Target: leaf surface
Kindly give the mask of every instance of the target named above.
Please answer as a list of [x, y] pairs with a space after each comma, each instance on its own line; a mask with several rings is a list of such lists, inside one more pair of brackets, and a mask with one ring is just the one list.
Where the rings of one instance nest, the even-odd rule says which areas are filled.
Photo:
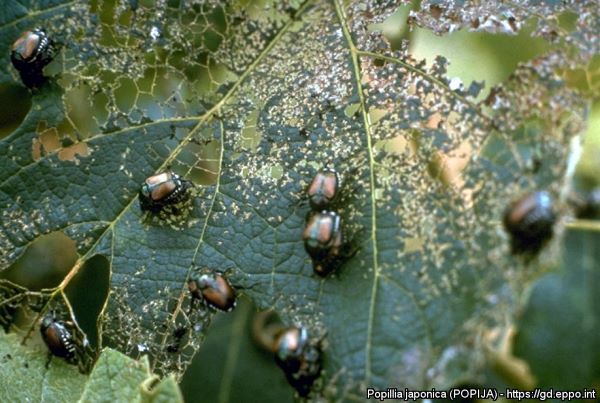
[[13, 401], [33, 401], [74, 402], [81, 396], [87, 377], [80, 374], [75, 366], [70, 365], [59, 359], [52, 359], [47, 367], [47, 349], [42, 345], [37, 344], [21, 345], [19, 338], [13, 334], [0, 337], [0, 395], [4, 400], [9, 399]]
[[[366, 386], [447, 387], [477, 370], [478, 337], [511, 315], [513, 292], [540, 269], [534, 265], [518, 273], [521, 262], [509, 256], [506, 236], [498, 226], [504, 207], [517, 193], [547, 187], [557, 198], [569, 173], [566, 164], [572, 139], [584, 129], [586, 103], [555, 72], [576, 63], [558, 46], [533, 62], [520, 66], [506, 82], [491, 90], [485, 101], [476, 101], [483, 84], [461, 82], [446, 76], [447, 61], [440, 57], [428, 64], [413, 59], [405, 47], [393, 52], [380, 34], [369, 29], [395, 11], [394, 2], [273, 2], [265, 9], [239, 2], [165, 3], [151, 8], [144, 2], [39, 2], [28, 9], [13, 1], [0, 16], [0, 44], [7, 49], [21, 31], [42, 23], [61, 48], [55, 62], [48, 67], [49, 83], [31, 93], [32, 108], [19, 127], [0, 142], [0, 263], [7, 268], [42, 234], [61, 230], [75, 241], [80, 258], [62, 284], [49, 295], [60, 302], [63, 289], [91, 257], [102, 256], [111, 264], [110, 293], [101, 319], [103, 342], [133, 357], [151, 353], [151, 369], [181, 374], [200, 344], [213, 312], [206, 308], [189, 310], [188, 275], [200, 266], [226, 273], [235, 288], [252, 298], [260, 308], [274, 307], [286, 322], [304, 324], [315, 337], [327, 337], [325, 382], [337, 383], [336, 397], [354, 393]], [[308, 210], [303, 194], [317, 167], [335, 167], [344, 181], [339, 208], [346, 236], [358, 251], [328, 279], [316, 276], [300, 239]], [[195, 184], [192, 212], [184, 221], [167, 222], [147, 217], [138, 208], [138, 190], [145, 178], [169, 167]], [[0, 81], [15, 86], [18, 78], [6, 54], [0, 55]], [[170, 351], [180, 325], [192, 333], [177, 353]], [[463, 161], [458, 176], [448, 176], [447, 161]], [[595, 10], [587, 3], [569, 6], [572, 12]], [[446, 369], [458, 365], [458, 373]]]

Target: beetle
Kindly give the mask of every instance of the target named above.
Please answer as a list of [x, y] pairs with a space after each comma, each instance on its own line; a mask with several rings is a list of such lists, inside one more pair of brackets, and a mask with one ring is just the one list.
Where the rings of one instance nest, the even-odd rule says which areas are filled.
[[514, 254], [537, 254], [548, 240], [552, 239], [553, 233], [553, 228], [557, 218], [552, 197], [547, 191], [536, 191], [524, 195], [512, 202], [505, 211], [503, 219], [503, 223], [506, 230], [511, 235], [511, 249]]
[[338, 173], [333, 168], [324, 168], [318, 171], [309, 185], [306, 192], [308, 197], [311, 208], [315, 211], [320, 211], [332, 205], [338, 197], [341, 184]]
[[194, 273], [188, 281], [188, 287], [189, 291], [192, 296], [192, 302], [197, 299], [206, 301], [207, 304], [217, 309], [224, 311], [230, 311], [235, 307], [236, 301], [236, 294], [234, 289], [222, 275], [218, 274], [206, 274], [198, 275]]
[[297, 390], [300, 395], [304, 397], [308, 395], [315, 380], [319, 376], [321, 369], [321, 356], [322, 354], [319, 341], [312, 341], [309, 337], [307, 329], [304, 326], [285, 328], [278, 336], [275, 343], [276, 349], [276, 353], [275, 358], [276, 362], [284, 372], [289, 383]]
[[313, 268], [316, 273], [322, 276], [326, 275], [334, 269], [341, 261], [345, 254], [345, 246], [343, 233], [341, 227], [341, 218], [336, 212], [323, 210], [322, 212], [309, 214], [302, 238], [303, 238], [305, 249], [313, 261]]
[[53, 314], [48, 314], [43, 319], [40, 325], [41, 336], [52, 355], [63, 358], [67, 361], [71, 363], [75, 361], [76, 346], [71, 332], [67, 327], [65, 322], [57, 320]]
[[188, 190], [191, 186], [191, 182], [183, 179], [175, 173], [169, 171], [148, 177], [143, 183], [139, 192], [139, 196], [140, 206], [143, 211], [149, 211], [153, 213], [157, 213], [167, 206], [172, 205], [185, 200], [188, 196]]
[[40, 28], [36, 28], [30, 31], [26, 31], [13, 43], [10, 54], [12, 63], [19, 72], [24, 84], [30, 88], [39, 85], [43, 80], [43, 68], [52, 61], [55, 53], [55, 48], [53, 40], [49, 38], [44, 30]]
[[310, 214], [307, 219], [306, 225], [302, 236], [307, 253], [314, 259], [321, 259], [330, 254], [333, 248], [339, 248], [343, 242], [343, 237], [341, 229], [341, 218], [336, 212], [324, 210], [322, 212]]

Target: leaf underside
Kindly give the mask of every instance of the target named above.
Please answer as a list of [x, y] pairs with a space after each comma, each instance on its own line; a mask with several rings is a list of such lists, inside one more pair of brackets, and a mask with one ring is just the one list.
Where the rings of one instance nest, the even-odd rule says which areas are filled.
[[[190, 311], [186, 279], [196, 267], [226, 272], [234, 287], [254, 300], [259, 308], [274, 307], [286, 322], [306, 325], [312, 334], [326, 336], [326, 375], [340, 396], [362, 386], [447, 386], [477, 371], [480, 336], [510, 320], [522, 283], [541, 269], [510, 256], [507, 240], [499, 224], [504, 207], [517, 193], [544, 187], [559, 199], [563, 189], [570, 143], [583, 130], [587, 101], [569, 89], [555, 72], [584, 64], [597, 51], [587, 35], [598, 27], [582, 24], [581, 30], [555, 33], [560, 43], [534, 62], [519, 67], [510, 78], [481, 101], [479, 83], [460, 84], [446, 76], [447, 61], [441, 56], [427, 65], [412, 58], [406, 46], [393, 52], [381, 34], [370, 29], [396, 10], [395, 2], [270, 2], [267, 11], [243, 2], [168, 2], [148, 7], [145, 2], [115, 1], [36, 1], [28, 8], [9, 0], [0, 16], [0, 48], [7, 49], [20, 32], [42, 24], [61, 49], [48, 69], [49, 83], [32, 92], [32, 108], [19, 127], [0, 142], [0, 267], [9, 268], [40, 235], [60, 230], [75, 241], [80, 258], [69, 276], [75, 277], [92, 257], [102, 256], [110, 265], [110, 293], [100, 319], [102, 342], [132, 356], [151, 354], [154, 371], [181, 375], [199, 347], [213, 312], [204, 307]], [[302, 194], [317, 168], [334, 166], [344, 180], [339, 210], [346, 235], [359, 251], [325, 280], [315, 275], [300, 238], [308, 208]], [[508, 9], [519, 25], [531, 16], [579, 12], [582, 23], [598, 12], [597, 2], [583, 2], [568, 7], [547, 2], [532, 6], [459, 7], [448, 1], [435, 8], [425, 1], [410, 21], [441, 32], [468, 25], [469, 15], [504, 20]], [[150, 218], [138, 209], [138, 189], [145, 178], [169, 167], [195, 184], [192, 212], [183, 220], [167, 222]], [[6, 51], [0, 55], [0, 82], [18, 86], [19, 80]], [[466, 166], [456, 180], [446, 181], [439, 166], [449, 159], [463, 159]], [[178, 353], [168, 351], [175, 328], [183, 324], [193, 330]], [[66, 281], [47, 295], [60, 306]], [[458, 375], [446, 370], [453, 360], [467, 363]], [[531, 169], [533, 156], [541, 162], [541, 169]], [[549, 17], [535, 34], [545, 34]]]

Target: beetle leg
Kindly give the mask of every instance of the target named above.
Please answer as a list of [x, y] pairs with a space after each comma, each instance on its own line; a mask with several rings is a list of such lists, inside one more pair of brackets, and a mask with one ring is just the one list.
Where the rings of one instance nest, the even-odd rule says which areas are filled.
[[53, 356], [51, 352], [48, 352], [47, 356], [47, 360], [45, 364], [45, 368], [48, 369], [52, 359], [52, 355]]

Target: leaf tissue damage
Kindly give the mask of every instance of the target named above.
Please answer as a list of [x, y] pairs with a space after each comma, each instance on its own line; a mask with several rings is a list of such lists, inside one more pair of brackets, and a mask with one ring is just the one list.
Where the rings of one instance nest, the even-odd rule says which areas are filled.
[[[32, 91], [32, 109], [17, 129], [0, 142], [0, 264], [7, 269], [38, 236], [61, 230], [76, 242], [79, 260], [58, 288], [43, 291], [41, 312], [53, 304], [64, 305], [64, 289], [92, 257], [102, 255], [110, 264], [110, 293], [100, 318], [102, 342], [135, 357], [149, 353], [156, 371], [182, 373], [198, 348], [213, 312], [207, 307], [191, 310], [186, 280], [192, 271], [204, 267], [226, 274], [235, 288], [254, 299], [260, 308], [274, 307], [288, 324], [299, 323], [326, 337], [325, 383], [337, 397], [366, 386], [446, 387], [475, 373], [481, 363], [481, 339], [512, 317], [514, 295], [523, 279], [539, 270], [509, 256], [506, 238], [498, 224], [504, 206], [515, 194], [544, 187], [558, 198], [564, 185], [570, 143], [583, 129], [587, 101], [569, 88], [557, 73], [584, 65], [597, 50], [597, 1], [558, 6], [555, 2], [489, 2], [476, 6], [453, 1], [424, 2], [408, 21], [442, 33], [464, 27], [502, 32], [518, 30], [528, 18], [538, 18], [538, 32], [557, 43], [548, 54], [519, 67], [505, 83], [487, 91], [480, 102], [481, 83], [463, 83], [446, 75], [447, 60], [441, 57], [427, 64], [412, 58], [407, 44], [393, 51], [380, 33], [369, 29], [396, 11], [395, 2], [267, 2], [261, 6], [241, 1], [107, 1], [74, 2], [35, 0], [29, 9], [11, 0], [0, 17], [1, 47], [7, 49], [20, 32], [42, 24], [59, 45], [59, 56], [46, 68], [47, 84]], [[346, 235], [359, 249], [333, 276], [323, 279], [315, 275], [300, 238], [308, 209], [302, 194], [317, 168], [334, 166], [343, 179], [340, 213]], [[193, 208], [182, 223], [151, 220], [138, 209], [138, 188], [145, 178], [169, 167], [195, 184]], [[0, 56], [0, 81], [14, 85], [18, 78], [5, 51]], [[3, 282], [2, 296], [26, 294], [24, 289]], [[565, 12], [578, 16], [573, 28], [559, 25]], [[459, 175], [448, 175], [446, 163], [461, 161]], [[3, 322], [10, 322], [13, 305], [2, 308]]]
[[568, 2], [548, 0], [519, 2], [515, 1], [503, 2], [492, 1], [478, 2], [466, 2], [454, 0], [424, 0], [419, 11], [411, 12], [410, 21], [417, 24], [431, 29], [438, 33], [444, 33], [466, 28], [470, 30], [497, 33], [516, 34], [522, 27], [528, 18], [533, 18], [538, 26], [533, 35], [541, 36], [552, 42], [564, 41], [578, 49], [583, 57], [590, 57], [600, 52], [600, 44], [597, 38], [600, 22], [597, 17], [598, 5], [595, 0], [586, 0], [578, 1], [576, 5]]

